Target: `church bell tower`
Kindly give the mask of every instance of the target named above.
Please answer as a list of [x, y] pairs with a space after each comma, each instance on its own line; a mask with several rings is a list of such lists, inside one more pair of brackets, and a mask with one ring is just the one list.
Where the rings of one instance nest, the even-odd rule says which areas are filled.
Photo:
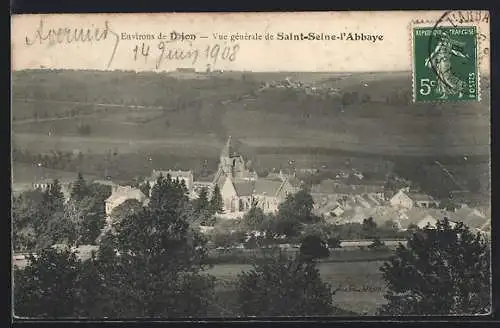
[[233, 178], [244, 178], [246, 170], [244, 161], [242, 156], [236, 153], [233, 148], [231, 136], [229, 136], [225, 146], [224, 147], [221, 152], [220, 159], [220, 168], [225, 176]]

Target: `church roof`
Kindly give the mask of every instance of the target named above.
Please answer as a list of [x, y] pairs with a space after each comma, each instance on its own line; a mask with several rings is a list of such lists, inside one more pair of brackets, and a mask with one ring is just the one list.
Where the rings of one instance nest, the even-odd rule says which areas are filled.
[[270, 196], [272, 196], [277, 195], [276, 194], [283, 183], [282, 181], [278, 180], [262, 179], [258, 179], [255, 183], [255, 194], [265, 195]]
[[232, 183], [238, 196], [251, 196], [253, 193], [254, 188], [254, 184], [250, 181], [236, 181]]

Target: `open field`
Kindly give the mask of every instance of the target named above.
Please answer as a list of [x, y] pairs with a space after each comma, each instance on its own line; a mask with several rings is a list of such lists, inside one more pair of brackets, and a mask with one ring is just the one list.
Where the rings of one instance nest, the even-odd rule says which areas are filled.
[[[49, 169], [32, 165], [20, 163], [13, 163], [12, 168], [12, 176], [14, 183], [32, 183], [41, 179], [57, 179], [65, 181], [69, 181], [76, 180], [77, 176], [77, 172], [73, 172], [58, 170]], [[95, 176], [85, 174], [84, 178], [88, 180], [95, 180], [104, 179], [104, 177]]]
[[[178, 156], [199, 154], [201, 157], [205, 154], [219, 154], [222, 143], [217, 141], [215, 138], [197, 136], [185, 135], [181, 137], [165, 139], [159, 139], [137, 140], [134, 138], [125, 139], [121, 138], [97, 137], [67, 136], [60, 138], [51, 136], [32, 133], [14, 133], [12, 137], [12, 143], [21, 148], [42, 153], [49, 152], [53, 150], [66, 151], [70, 151], [78, 150], [85, 153], [102, 154], [111, 150], [115, 150], [120, 153], [150, 152], [163, 154], [174, 153], [180, 155]], [[185, 146], [189, 143], [189, 147]]]
[[[371, 315], [375, 314], [380, 305], [386, 302], [383, 296], [385, 289], [385, 283], [378, 268], [383, 264], [379, 261], [374, 261], [370, 262], [327, 263], [321, 263], [317, 265], [323, 280], [331, 284], [334, 289], [338, 289], [334, 297], [334, 304], [343, 310], [352, 311], [361, 314]], [[221, 314], [230, 315], [235, 313], [234, 307], [235, 301], [234, 284], [240, 272], [251, 269], [251, 265], [231, 264], [224, 264], [222, 265], [216, 265], [206, 271], [206, 272], [215, 276], [218, 281], [217, 288], [222, 298], [218, 303]]]
[[[423, 155], [447, 154], [452, 155], [483, 155], [489, 152], [489, 102], [486, 95], [481, 103], [434, 104], [388, 104], [374, 97], [390, 97], [395, 91], [408, 90], [411, 83], [409, 72], [387, 73], [364, 73], [326, 79], [325, 75], [317, 74], [316, 80], [346, 92], [356, 92], [362, 95], [370, 95], [370, 101], [341, 106], [340, 97], [330, 96], [325, 98], [306, 95], [295, 89], [271, 89], [256, 93], [252, 100], [242, 99], [237, 97], [259, 89], [256, 83], [226, 77], [204, 80], [180, 80], [160, 74], [121, 72], [85, 72], [67, 71], [47, 72], [38, 71], [34, 72], [15, 72], [13, 80], [13, 90], [18, 99], [31, 98], [38, 99], [37, 104], [14, 100], [13, 115], [28, 116], [30, 111], [63, 111], [61, 103], [53, 104], [50, 99], [74, 101], [124, 104], [124, 108], [101, 108], [93, 114], [66, 120], [58, 120], [13, 125], [13, 133], [26, 133], [47, 134], [50, 130], [54, 136], [76, 136], [78, 124], [90, 124], [92, 129], [91, 139], [104, 137], [143, 140], [183, 138], [187, 135], [207, 136], [211, 133], [220, 138], [229, 134], [254, 147], [265, 146], [276, 147], [317, 147], [378, 154]], [[148, 109], [131, 111], [126, 105], [132, 96], [134, 104], [148, 105], [152, 98], [158, 98], [163, 111]], [[87, 78], [96, 82], [89, 90], [82, 90]], [[56, 92], [55, 86], [66, 86], [67, 92]], [[231, 103], [222, 106], [221, 101], [227, 100]], [[68, 110], [75, 106], [67, 104]], [[281, 73], [283, 78], [290, 74]], [[309, 73], [310, 80], [315, 73]], [[190, 144], [195, 140], [185, 140]], [[253, 73], [244, 73], [251, 77]], [[254, 73], [260, 76], [266, 73]]]

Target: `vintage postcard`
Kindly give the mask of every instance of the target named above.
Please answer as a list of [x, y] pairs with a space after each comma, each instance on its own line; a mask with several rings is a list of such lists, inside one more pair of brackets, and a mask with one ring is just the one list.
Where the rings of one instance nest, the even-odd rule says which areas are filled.
[[263, 13], [68, 14], [12, 16], [12, 228], [13, 312], [15, 319], [132, 319], [211, 318], [407, 316], [491, 315], [490, 72], [490, 20], [487, 10], [418, 11]]

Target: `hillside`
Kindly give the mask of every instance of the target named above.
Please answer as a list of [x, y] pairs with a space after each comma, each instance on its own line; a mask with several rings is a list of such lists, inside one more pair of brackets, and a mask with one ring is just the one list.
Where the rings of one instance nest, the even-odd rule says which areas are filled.
[[[296, 89], [268, 89], [259, 91], [259, 85], [249, 72], [241, 79], [218, 77], [209, 79], [189, 80], [175, 79], [164, 74], [122, 72], [25, 71], [14, 73], [13, 84], [13, 129], [14, 133], [60, 136], [79, 136], [78, 126], [91, 126], [91, 137], [106, 138], [115, 142], [159, 139], [172, 140], [189, 138], [204, 139], [214, 136], [221, 142], [230, 134], [252, 147], [269, 146], [280, 147], [317, 147], [371, 153], [414, 155], [434, 155], [438, 154], [461, 155], [486, 155], [489, 150], [489, 100], [486, 96], [481, 103], [433, 104], [416, 105], [410, 103], [408, 91], [411, 85], [410, 76], [406, 73], [357, 74], [328, 78], [319, 74], [316, 83], [340, 90], [338, 95], [312, 96]], [[347, 105], [343, 104], [342, 93], [356, 93], [358, 98], [367, 98]], [[260, 77], [266, 73], [255, 73]]]
[[[490, 127], [489, 79], [482, 79], [482, 102], [415, 104], [411, 103], [411, 76], [410, 72], [340, 74], [328, 73], [275, 73], [227, 72], [214, 76], [200, 75], [194, 79], [181, 78], [164, 73], [109, 72], [95, 71], [38, 71], [13, 72], [12, 138], [14, 147], [40, 153], [48, 153], [56, 150], [72, 152], [77, 149], [88, 155], [104, 157], [110, 151], [120, 153], [122, 164], [129, 158], [133, 165], [122, 165], [125, 174], [146, 174], [152, 164], [145, 161], [153, 155], [167, 155], [168, 160], [161, 160], [161, 167], [193, 165], [195, 158], [215, 161], [228, 135], [241, 142], [242, 151], [265, 170], [284, 166], [291, 159], [298, 161], [302, 167], [334, 167], [359, 158], [359, 167], [375, 167], [377, 161], [393, 161], [401, 174], [437, 182], [434, 172], [424, 179], [420, 170], [435, 165], [436, 159], [466, 184], [489, 176]], [[293, 86], [268, 86], [285, 81]], [[88, 172], [100, 175], [100, 165]], [[490, 189], [482, 182], [483, 190]]]

